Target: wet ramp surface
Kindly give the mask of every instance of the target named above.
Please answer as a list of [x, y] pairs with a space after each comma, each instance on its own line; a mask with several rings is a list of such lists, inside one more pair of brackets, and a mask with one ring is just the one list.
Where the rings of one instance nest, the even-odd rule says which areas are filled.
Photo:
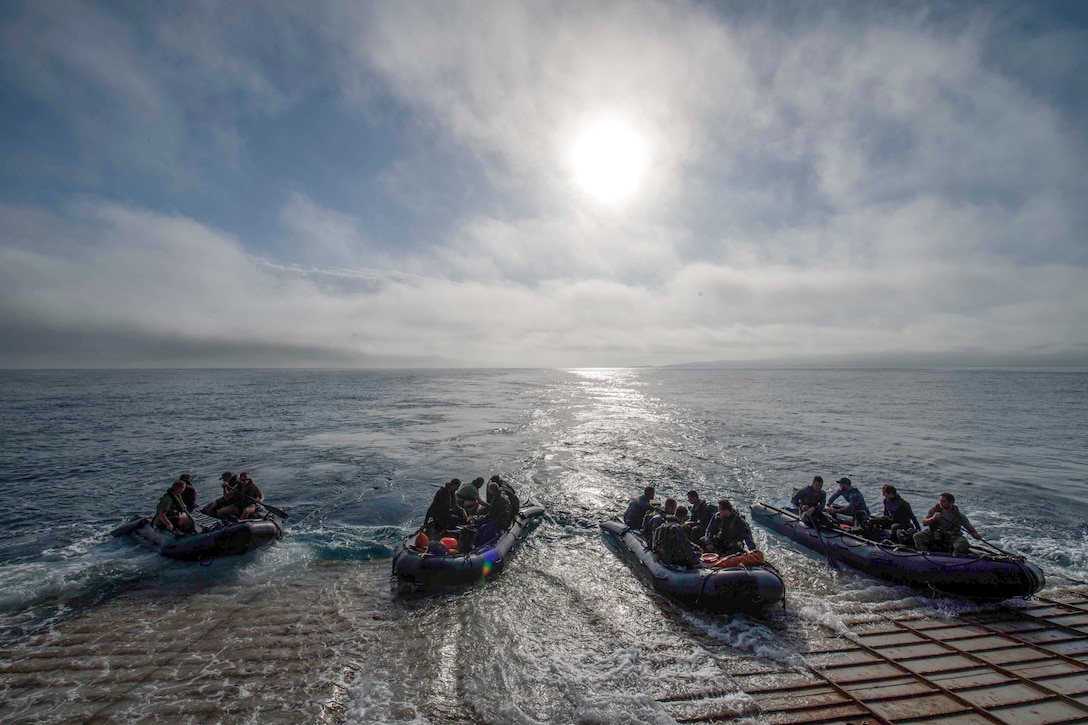
[[[858, 617], [844, 635], [828, 631], [826, 638], [810, 637], [804, 657], [809, 670], [782, 674], [758, 665], [746, 671], [732, 672], [733, 679], [756, 701], [759, 721], [770, 723], [873, 723], [965, 725], [977, 723], [1033, 724], [1088, 723], [1088, 601], [1083, 590], [1039, 599], [1024, 608], [1005, 608], [943, 619], [888, 612]], [[676, 718], [682, 722], [712, 722], [720, 719], [709, 713], [705, 716]]]
[[313, 575], [261, 586], [221, 585], [203, 592], [157, 596], [145, 591], [125, 596], [88, 612], [15, 652], [6, 653], [0, 673], [0, 719], [6, 723], [155, 721], [170, 722], [327, 722], [340, 720], [345, 690], [354, 675], [353, 651], [361, 647], [394, 616], [387, 596], [375, 596], [373, 592], [388, 588], [388, 572], [385, 565], [341, 567], [335, 576]]
[[[225, 583], [180, 593], [140, 589], [94, 608], [3, 653], [0, 663], [0, 721], [7, 723], [201, 722], [262, 723], [421, 722], [431, 723], [548, 722], [941, 723], [945, 725], [976, 723], [1088, 723], [1088, 589], [1051, 591], [1032, 602], [947, 616], [922, 615], [914, 608], [893, 603], [848, 615], [835, 629], [815, 623], [800, 629], [794, 612], [778, 613], [764, 624], [724, 617], [702, 617], [641, 596], [634, 581], [624, 596], [570, 585], [578, 579], [560, 569], [543, 571], [531, 552], [518, 567], [534, 584], [505, 577], [459, 597], [405, 602], [391, 596], [388, 561], [313, 562], [304, 572], [261, 584]], [[770, 658], [762, 653], [779, 644], [782, 650]]]

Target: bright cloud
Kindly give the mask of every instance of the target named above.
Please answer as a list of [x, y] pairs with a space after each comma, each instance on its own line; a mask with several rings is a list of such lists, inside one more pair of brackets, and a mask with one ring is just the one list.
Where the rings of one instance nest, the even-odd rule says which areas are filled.
[[[10, 112], [0, 124], [4, 182], [0, 196], [0, 365], [631, 365], [713, 361], [1088, 362], [1084, 173], [1085, 27], [1045, 6], [793, 6], [788, 19], [772, 4], [747, 8], [643, 1], [618, 3], [322, 3], [302, 12], [293, 5], [189, 5], [130, 12], [114, 5], [85, 2], [16, 5], [4, 16], [1, 89]], [[621, 204], [599, 204], [579, 185], [568, 159], [578, 134], [605, 118], [616, 119], [646, 144], [641, 182]]]

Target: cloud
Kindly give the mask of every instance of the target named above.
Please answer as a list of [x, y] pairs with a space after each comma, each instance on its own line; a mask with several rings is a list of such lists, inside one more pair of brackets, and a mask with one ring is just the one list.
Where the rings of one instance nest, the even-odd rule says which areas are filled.
[[[810, 250], [818, 258], [827, 250], [791, 247], [796, 236], [778, 230], [817, 230], [924, 204], [929, 199], [941, 199], [952, 218], [972, 213], [1000, 218], [1045, 207], [1049, 227], [1069, 229], [1088, 221], [1076, 200], [1087, 190], [1080, 169], [1085, 159], [1083, 140], [1053, 101], [1003, 71], [991, 49], [1002, 29], [985, 7], [970, 6], [950, 21], [921, 8], [864, 13], [861, 21], [830, 12], [780, 26], [758, 19], [734, 25], [704, 9], [653, 3], [582, 4], [554, 12], [551, 5], [486, 6], [450, 3], [434, 14], [409, 5], [371, 7], [342, 27], [352, 39], [349, 66], [374, 80], [452, 140], [496, 157], [489, 169], [497, 189], [536, 199], [531, 210], [476, 218], [471, 225], [492, 233], [502, 226], [515, 238], [565, 226], [575, 235], [582, 230], [568, 221], [581, 201], [572, 197], [563, 155], [579, 125], [596, 113], [626, 116], [649, 140], [654, 156], [650, 182], [628, 212], [636, 222], [667, 227], [679, 254], [709, 260], [728, 252], [723, 236], [759, 241], [757, 252], [769, 262], [791, 261]], [[1076, 255], [1084, 246], [1065, 235], [1033, 245], [1034, 254]], [[1024, 244], [991, 244], [996, 252], [1023, 256]]]
[[673, 7], [657, 3], [571, 4], [447, 3], [440, 7], [403, 4], [351, 7], [334, 31], [344, 52], [345, 87], [358, 104], [372, 104], [390, 94], [421, 114], [419, 122], [496, 159], [492, 170], [503, 183], [532, 174], [539, 186], [516, 186], [518, 193], [554, 193], [569, 181], [564, 159], [582, 126], [602, 116], [622, 116], [650, 140], [655, 173], [654, 193], [664, 193], [686, 159], [700, 151], [693, 135], [705, 116], [721, 106], [716, 101], [724, 92], [740, 114], [747, 100], [738, 104], [750, 87], [735, 41], [721, 24], [710, 22], [706, 12], [687, 6]]
[[[117, 6], [74, 0], [54, 3], [26, 3], [19, 6], [15, 20], [3, 30], [4, 75], [24, 93], [44, 103], [62, 118], [78, 140], [80, 160], [66, 159], [75, 178], [86, 173], [81, 164], [96, 170], [106, 167], [148, 174], [173, 186], [197, 184], [197, 161], [211, 157], [236, 163], [245, 143], [237, 124], [248, 114], [271, 114], [281, 110], [312, 83], [305, 77], [305, 56], [289, 5], [267, 15], [210, 3], [190, 3], [172, 13], [128, 12]], [[270, 66], [276, 62], [288, 64], [295, 74], [275, 74]]]
[[364, 229], [361, 221], [356, 217], [321, 206], [304, 195], [295, 193], [280, 213], [280, 222], [285, 234], [281, 247], [280, 257], [293, 258], [300, 263], [321, 266], [350, 266], [388, 269], [397, 265], [386, 250], [376, 248]]
[[[764, 267], [744, 270], [702, 263], [685, 266], [659, 284], [637, 285], [605, 280], [556, 280], [531, 285], [492, 280], [450, 280], [374, 270], [326, 270], [279, 266], [248, 254], [235, 238], [189, 219], [87, 200], [61, 216], [26, 208], [0, 207], [1, 226], [21, 230], [0, 247], [0, 337], [20, 343], [5, 346], [3, 365], [45, 359], [68, 336], [74, 344], [94, 336], [117, 346], [112, 350], [93, 349], [101, 364], [120, 365], [149, 360], [148, 350], [178, 349], [159, 364], [272, 364], [533, 366], [658, 364], [694, 359], [756, 360], [776, 357], [954, 351], [969, 348], [1001, 353], [1068, 352], [1084, 345], [1080, 312], [1088, 303], [1078, 272], [1054, 265], [1030, 269], [1008, 265], [976, 269], [930, 261], [890, 272], [846, 267]], [[44, 235], [81, 240], [78, 253], [67, 246], [51, 246]]]
[[[310, 7], [190, 3], [167, 12], [81, 2], [21, 5], [4, 31], [4, 79], [68, 124], [81, 152], [33, 142], [7, 159], [7, 192], [0, 210], [0, 332], [14, 343], [0, 364], [62, 359], [63, 340], [103, 349], [92, 360], [147, 361], [169, 348], [188, 364], [483, 365], [626, 365], [708, 360], [829, 359], [835, 356], [914, 356], [1072, 359], [1085, 351], [1084, 239], [1087, 146], [1080, 119], [1084, 33], [983, 5], [858, 5], [745, 7], [639, 1], [618, 3], [325, 3]], [[574, 186], [568, 147], [583, 125], [606, 115], [623, 119], [648, 142], [648, 181], [628, 204], [605, 209]], [[19, 187], [33, 163], [72, 171], [66, 188]]]

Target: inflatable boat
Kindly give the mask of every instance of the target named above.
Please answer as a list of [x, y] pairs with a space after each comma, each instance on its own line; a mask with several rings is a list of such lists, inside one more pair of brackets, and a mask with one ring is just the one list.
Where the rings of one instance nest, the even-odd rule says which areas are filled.
[[[600, 526], [612, 548], [656, 591], [686, 605], [717, 612], [728, 612], [757, 610], [782, 600], [785, 592], [784, 582], [776, 570], [769, 564], [745, 567], [718, 568], [709, 563], [701, 563], [698, 567], [690, 569], [665, 565], [655, 559], [652, 551], [640, 534], [620, 521], [611, 520], [602, 522]], [[704, 555], [704, 560], [715, 557]]]
[[129, 536], [141, 544], [169, 558], [192, 561], [206, 561], [222, 556], [244, 554], [252, 550], [266, 547], [283, 537], [283, 526], [272, 513], [265, 513], [262, 517], [233, 522], [220, 520], [201, 511], [192, 511], [191, 515], [196, 523], [196, 533], [177, 533], [154, 527], [150, 518], [140, 517], [126, 523], [111, 532], [113, 536]]
[[1020, 557], [974, 545], [967, 555], [959, 556], [949, 552], [924, 552], [886, 540], [876, 541], [868, 537], [858, 528], [839, 522], [826, 526], [812, 527], [802, 521], [795, 510], [778, 508], [762, 502], [751, 507], [752, 519], [766, 528], [786, 537], [828, 559], [829, 563], [840, 561], [875, 577], [891, 583], [923, 588], [937, 594], [976, 600], [998, 601], [1014, 597], [1028, 597], [1041, 589], [1045, 582], [1043, 571]]
[[430, 550], [416, 546], [416, 541], [422, 529], [406, 538], [393, 558], [392, 567], [400, 592], [438, 592], [484, 582], [500, 573], [505, 567], [516, 548], [545, 513], [542, 507], [533, 505], [521, 509], [510, 528], [488, 542], [477, 545], [474, 539], [470, 542], [462, 530], [447, 532], [440, 540], [444, 543], [437, 552], [432, 546]]

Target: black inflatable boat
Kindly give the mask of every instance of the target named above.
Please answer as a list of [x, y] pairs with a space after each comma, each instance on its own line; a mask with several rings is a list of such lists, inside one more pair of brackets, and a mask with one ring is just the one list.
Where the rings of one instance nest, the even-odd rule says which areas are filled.
[[657, 591], [677, 601], [703, 609], [720, 612], [757, 610], [780, 601], [785, 593], [784, 582], [776, 570], [768, 564], [749, 567], [715, 568], [706, 564], [690, 569], [665, 565], [655, 559], [652, 551], [640, 534], [620, 521], [610, 520], [602, 522], [600, 526], [614, 550], [645, 580]]
[[182, 560], [208, 560], [227, 555], [241, 555], [255, 549], [266, 547], [283, 537], [283, 526], [272, 513], [266, 513], [261, 517], [238, 522], [222, 521], [196, 510], [190, 513], [197, 524], [197, 532], [189, 534], [176, 533], [153, 526], [150, 518], [140, 517], [124, 524], [111, 532], [113, 536], [129, 536], [141, 544], [167, 557]]
[[471, 543], [463, 553], [453, 546], [453, 553], [434, 553], [419, 549], [414, 545], [418, 531], [405, 539], [393, 559], [392, 568], [401, 591], [418, 592], [438, 592], [484, 582], [500, 573], [505, 567], [517, 546], [528, 534], [535, 523], [539, 521], [544, 512], [543, 507], [532, 505], [520, 510], [510, 528], [491, 541], [478, 545]]
[[796, 511], [780, 508], [764, 503], [758, 503], [751, 508], [753, 520], [765, 527], [794, 541], [833, 561], [840, 561], [873, 576], [895, 584], [920, 587], [938, 594], [977, 600], [1002, 600], [1014, 597], [1027, 597], [1040, 590], [1045, 582], [1043, 572], [1036, 566], [1019, 557], [973, 545], [968, 555], [958, 556], [949, 552], [923, 552], [885, 540], [877, 541], [867, 537], [860, 529], [837, 522], [829, 526], [812, 527], [801, 521]]

